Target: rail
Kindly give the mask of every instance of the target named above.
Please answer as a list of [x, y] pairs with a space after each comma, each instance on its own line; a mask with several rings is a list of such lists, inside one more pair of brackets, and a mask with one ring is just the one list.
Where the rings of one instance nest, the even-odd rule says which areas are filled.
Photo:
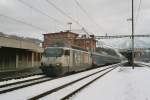
[[[114, 65], [113, 65], [109, 67], [98, 71], [88, 75], [75, 80], [65, 84], [57, 87], [53, 89], [51, 89], [48, 91], [44, 92], [40, 94], [30, 98], [29, 100], [36, 100], [42, 98], [46, 96], [53, 95], [51, 94], [56, 93], [62, 90], [63, 89], [73, 85], [81, 81], [94, 76], [98, 74], [98, 76], [97, 77], [93, 79], [89, 82], [83, 86], [76, 90], [72, 92], [71, 92], [67, 95], [61, 98], [62, 97], [58, 98], [64, 100], [68, 98], [83, 88], [87, 86], [95, 81], [101, 77], [105, 75], [116, 68], [117, 67], [121, 65], [122, 64], [116, 64]], [[102, 73], [103, 72], [105, 73]], [[100, 74], [101, 73], [103, 74]]]

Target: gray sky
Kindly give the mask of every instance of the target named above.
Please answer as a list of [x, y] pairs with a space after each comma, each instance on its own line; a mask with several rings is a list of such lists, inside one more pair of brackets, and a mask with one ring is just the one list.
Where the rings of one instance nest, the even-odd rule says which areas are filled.
[[[0, 31], [3, 32], [10, 34], [16, 34], [20, 36], [25, 36], [39, 38], [41, 39], [43, 34], [47, 32], [54, 32], [68, 29], [68, 25], [67, 24], [68, 22], [72, 22], [72, 29], [81, 29], [81, 27], [71, 20], [65, 16], [63, 15], [52, 6], [47, 3], [46, 0], [0, 0]], [[106, 33], [110, 35], [121, 34], [131, 34], [131, 22], [127, 21], [128, 18], [131, 18], [131, 0], [77, 0], [92, 18], [96, 23], [96, 24], [88, 18], [86, 14], [78, 7], [75, 1], [76, 0], [48, 0], [52, 2], [70, 16], [74, 19], [76, 20], [90, 32], [91, 32], [96, 35], [105, 35], [105, 32]], [[137, 16], [138, 7], [140, 0], [139, 0], [135, 0], [135, 12], [136, 22], [135, 33], [138, 34], [150, 34], [150, 0], [141, 0], [142, 1], [141, 5], [141, 9], [139, 13], [138, 20], [136, 16]], [[26, 25], [23, 24], [19, 22], [13, 21], [10, 17], [16, 19], [20, 21], [20, 20], [30, 25], [31, 26]], [[46, 14], [47, 15], [44, 15], [32, 9], [35, 8]], [[19, 1], [23, 1], [30, 5], [32, 6], [30, 8]], [[32, 26], [31, 25], [40, 28], [40, 30], [36, 28], [30, 27]], [[55, 21], [51, 18], [50, 17], [56, 18], [57, 22]], [[48, 15], [49, 17], [45, 16]]]

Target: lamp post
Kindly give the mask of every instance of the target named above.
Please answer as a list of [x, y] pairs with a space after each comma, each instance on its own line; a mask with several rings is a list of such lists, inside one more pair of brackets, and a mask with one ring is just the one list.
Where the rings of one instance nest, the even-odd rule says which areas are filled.
[[70, 22], [66, 23], [69, 25], [69, 31], [71, 31], [71, 27], [72, 23]]
[[132, 18], [127, 19], [127, 21], [132, 21], [132, 30], [131, 41], [132, 45], [131, 50], [131, 61], [132, 69], [134, 69], [134, 0], [132, 0]]

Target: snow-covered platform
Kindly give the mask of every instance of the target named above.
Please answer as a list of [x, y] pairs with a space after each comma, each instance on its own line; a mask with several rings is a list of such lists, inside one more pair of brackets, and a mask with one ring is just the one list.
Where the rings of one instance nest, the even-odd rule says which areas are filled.
[[69, 99], [78, 100], [150, 100], [150, 68], [146, 67], [137, 67], [134, 69], [131, 68], [133, 67], [120, 67], [118, 68], [100, 79], [95, 82], [86, 88], [82, 90], [71, 98]]

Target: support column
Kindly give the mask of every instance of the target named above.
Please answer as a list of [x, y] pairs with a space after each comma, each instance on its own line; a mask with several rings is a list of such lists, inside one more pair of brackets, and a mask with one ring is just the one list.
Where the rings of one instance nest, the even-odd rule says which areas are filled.
[[29, 64], [29, 60], [28, 51], [26, 54], [26, 63], [27, 65], [25, 66], [29, 67], [30, 65]]
[[16, 68], [18, 68], [19, 58], [18, 54], [16, 54]]
[[34, 67], [34, 52], [32, 52], [32, 67]]

